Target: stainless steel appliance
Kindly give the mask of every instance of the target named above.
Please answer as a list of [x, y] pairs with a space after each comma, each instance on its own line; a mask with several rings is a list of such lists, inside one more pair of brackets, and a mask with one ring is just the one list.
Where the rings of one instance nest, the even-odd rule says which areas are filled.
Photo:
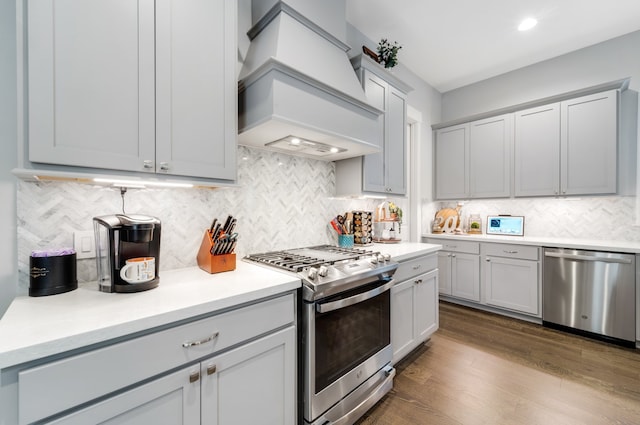
[[390, 341], [390, 290], [394, 283], [392, 277], [399, 265], [388, 256], [375, 252], [352, 248], [340, 248], [327, 245], [250, 255], [244, 260], [274, 267], [296, 274], [302, 281], [302, 316], [301, 320], [303, 360], [302, 368], [304, 393], [303, 408], [304, 423], [318, 425], [348, 425], [353, 423], [368, 410], [392, 388], [395, 369], [391, 366], [392, 352]]
[[543, 307], [543, 323], [548, 326], [568, 330], [576, 330], [589, 336], [594, 336], [624, 345], [635, 346], [635, 255], [629, 254], [554, 248], [544, 248]]
[[[96, 256], [99, 290], [105, 292], [117, 292], [126, 293], [143, 291], [157, 287], [159, 283], [159, 274], [161, 227], [161, 221], [154, 217], [143, 215], [136, 215], [117, 214], [98, 217], [93, 217], [96, 247]], [[143, 272], [133, 279], [125, 272], [134, 265]], [[151, 270], [142, 271], [142, 267], [147, 267]], [[133, 262], [137, 264], [127, 264]]]

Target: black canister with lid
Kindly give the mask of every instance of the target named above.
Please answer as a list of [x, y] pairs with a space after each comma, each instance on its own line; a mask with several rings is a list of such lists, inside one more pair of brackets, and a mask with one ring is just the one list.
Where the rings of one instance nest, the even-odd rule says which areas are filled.
[[41, 296], [52, 295], [71, 291], [78, 288], [77, 277], [76, 252], [72, 249], [65, 249], [53, 251], [33, 251], [30, 257], [30, 279], [29, 296]]

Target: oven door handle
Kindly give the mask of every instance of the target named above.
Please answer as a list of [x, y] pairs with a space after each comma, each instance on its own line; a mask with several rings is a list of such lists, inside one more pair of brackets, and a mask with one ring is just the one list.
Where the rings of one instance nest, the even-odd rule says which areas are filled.
[[316, 312], [323, 313], [329, 312], [350, 306], [367, 300], [377, 296], [389, 290], [394, 286], [395, 282], [393, 279], [389, 279], [385, 284], [363, 293], [358, 294], [350, 297], [331, 302], [323, 303], [316, 303]]

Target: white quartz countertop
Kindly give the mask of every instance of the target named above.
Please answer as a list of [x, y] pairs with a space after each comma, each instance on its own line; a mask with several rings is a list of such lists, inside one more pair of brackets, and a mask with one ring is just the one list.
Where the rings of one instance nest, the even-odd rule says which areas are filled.
[[448, 240], [462, 240], [482, 242], [494, 242], [536, 246], [578, 249], [632, 253], [636, 254], [640, 253], [640, 242], [635, 242], [612, 240], [580, 239], [572, 238], [557, 238], [545, 237], [523, 236], [516, 236], [476, 235], [462, 234], [464, 235], [444, 234], [422, 234], [423, 238], [431, 238], [441, 240], [445, 242]]
[[[295, 276], [237, 260], [236, 270], [217, 274], [210, 274], [196, 267], [161, 272], [161, 281], [158, 287], [147, 291], [128, 294], [106, 293], [98, 291], [97, 283], [84, 285], [71, 292], [43, 297], [20, 296], [15, 299], [0, 321], [0, 369], [12, 366], [161, 326], [238, 306], [299, 288], [302, 283]], [[390, 254], [395, 261], [403, 261], [438, 251], [441, 245], [421, 243], [400, 243], [396, 244], [375, 244], [364, 249]]]
[[20, 296], [15, 299], [0, 321], [0, 369], [141, 331], [240, 305], [299, 288], [302, 282], [294, 276], [237, 260], [236, 270], [217, 274], [210, 274], [196, 267], [160, 272], [160, 285], [156, 288], [143, 292], [127, 294], [99, 292], [96, 284], [89, 284], [67, 293], [41, 297]]
[[442, 248], [442, 246], [437, 244], [403, 242], [402, 243], [392, 244], [375, 243], [373, 248], [365, 247], [365, 249], [370, 249], [385, 254], [385, 253], [391, 255], [392, 259], [399, 262], [409, 260], [421, 256], [436, 252]]

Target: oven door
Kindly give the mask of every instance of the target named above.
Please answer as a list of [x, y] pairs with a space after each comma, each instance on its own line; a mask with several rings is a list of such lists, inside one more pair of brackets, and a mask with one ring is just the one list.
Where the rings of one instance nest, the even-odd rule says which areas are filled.
[[[310, 423], [370, 378], [374, 377], [384, 367], [389, 364], [392, 358], [392, 351], [390, 343], [390, 290], [394, 283], [392, 279], [387, 278], [314, 302], [305, 303], [305, 399], [305, 419]], [[377, 388], [370, 388], [373, 393]]]

